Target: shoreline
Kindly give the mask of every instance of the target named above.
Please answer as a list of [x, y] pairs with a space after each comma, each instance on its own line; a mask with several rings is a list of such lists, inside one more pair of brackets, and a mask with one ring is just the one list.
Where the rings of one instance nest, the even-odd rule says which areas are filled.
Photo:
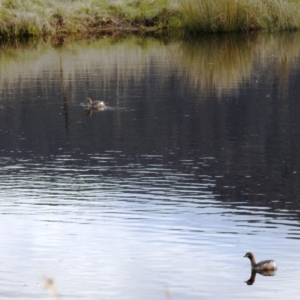
[[201, 3], [196, 0], [95, 0], [87, 3], [83, 0], [21, 0], [17, 1], [5, 0], [0, 3], [0, 41], [36, 37], [42, 38], [46, 37], [57, 38], [69, 36], [85, 37], [132, 33], [142, 35], [171, 36], [184, 36], [208, 33], [246, 32], [263, 30], [270, 31], [294, 31], [300, 29], [300, 0], [279, 0], [275, 2], [271, 0], [252, 1], [248, 0], [221, 0], [217, 3], [212, 0], [202, 0]]

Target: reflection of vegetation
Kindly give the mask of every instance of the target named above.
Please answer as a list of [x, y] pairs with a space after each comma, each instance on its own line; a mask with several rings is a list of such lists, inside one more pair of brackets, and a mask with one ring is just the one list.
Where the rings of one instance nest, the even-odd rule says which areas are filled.
[[183, 44], [182, 58], [180, 61], [181, 65], [186, 71], [187, 76], [189, 77], [196, 88], [200, 90], [205, 89], [216, 89], [219, 95], [223, 91], [235, 87], [244, 78], [250, 75], [251, 68], [253, 61], [254, 50], [257, 45], [257, 37], [239, 36], [228, 35], [223, 37], [215, 36], [209, 36]]
[[[118, 78], [119, 84], [125, 85], [129, 77], [133, 77], [137, 81], [142, 80], [147, 74], [150, 64], [157, 55], [167, 63], [163, 66], [155, 65], [166, 79], [175, 71], [183, 78], [185, 77], [202, 94], [206, 91], [213, 89], [219, 95], [233, 90], [246, 79], [259, 80], [259, 74], [253, 69], [260, 64], [260, 73], [264, 69], [267, 73], [271, 63], [277, 65], [279, 91], [283, 91], [289, 77], [289, 73], [294, 60], [299, 58], [300, 35], [296, 33], [284, 34], [280, 35], [266, 34], [236, 35], [232, 34], [224, 36], [210, 35], [195, 39], [178, 42], [162, 42], [156, 39], [131, 38], [123, 39], [103, 39], [95, 41], [79, 41], [75, 43], [67, 43], [58, 49], [59, 53], [44, 42], [33, 42], [19, 47], [2, 45], [0, 56], [1, 67], [6, 66], [0, 70], [1, 73], [5, 72], [2, 78], [12, 78], [16, 75], [14, 65], [28, 66], [32, 70], [36, 69], [37, 73], [45, 67], [51, 72], [53, 61], [61, 62], [61, 67], [68, 76], [75, 76], [76, 71], [70, 60], [70, 51], [79, 57], [81, 71], [91, 73], [100, 71], [88, 70], [91, 60], [105, 66], [113, 66], [118, 65]], [[115, 75], [115, 69], [107, 67], [104, 75], [108, 84]], [[92, 68], [96, 69], [97, 65], [93, 64]]]
[[300, 34], [285, 34], [279, 35], [266, 34], [262, 35], [244, 35], [208, 36], [182, 44], [181, 53], [180, 65], [182, 69], [186, 70], [186, 74], [195, 87], [199, 90], [215, 89], [218, 95], [238, 87], [242, 81], [251, 77], [256, 81], [260, 75], [254, 72], [254, 66], [260, 65], [260, 73], [264, 65], [267, 71], [270, 61], [270, 57], [272, 57], [272, 62], [277, 64], [279, 87], [283, 87], [287, 81], [293, 60], [299, 58], [300, 52]]
[[[66, 73], [71, 75], [77, 66], [79, 67], [82, 72], [91, 67], [97, 69], [99, 64], [103, 66], [112, 67], [118, 64], [119, 70], [122, 74], [121, 78], [130, 75], [134, 76], [136, 80], [144, 74], [147, 61], [158, 54], [167, 56], [166, 47], [160, 40], [150, 38], [146, 39], [133, 37], [124, 39], [104, 39], [84, 41], [80, 41], [67, 43], [56, 49], [44, 42], [36, 42], [11, 46], [7, 45], [1, 45], [0, 60], [1, 66], [0, 73], [5, 72], [6, 75], [1, 78], [9, 76], [13, 77], [18, 76], [12, 67], [17, 64], [19, 68], [26, 67], [32, 71], [36, 70], [36, 77], [42, 69], [48, 69], [50, 74], [53, 68], [56, 72], [57, 64], [61, 55], [62, 67]], [[74, 56], [78, 56], [78, 64], [76, 67], [72, 62]], [[113, 68], [105, 70], [105, 73], [116, 72]], [[86, 71], [93, 74], [93, 70]], [[72, 58], [69, 53], [72, 53]], [[170, 44], [168, 47], [172, 48]], [[107, 76], [114, 76], [112, 74]]]
[[211, 32], [248, 31], [256, 29], [281, 30], [291, 30], [300, 28], [300, 1], [284, 0], [238, 0], [222, 0], [218, 1], [208, 0], [122, 0], [95, 0], [91, 1], [79, 0], [70, 1], [66, 0], [3, 0], [0, 4], [0, 36], [7, 39], [34, 36], [64, 36], [68, 34], [74, 34], [82, 36], [93, 34], [111, 34], [125, 31], [146, 33], [151, 32], [167, 34], [179, 34], [179, 32]]

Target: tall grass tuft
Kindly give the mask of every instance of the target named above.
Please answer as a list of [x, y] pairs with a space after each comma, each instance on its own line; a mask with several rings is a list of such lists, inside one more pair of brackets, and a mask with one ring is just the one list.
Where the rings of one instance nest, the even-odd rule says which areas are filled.
[[300, 0], [221, 0], [217, 1], [209, 0], [179, 0], [180, 4], [180, 15], [182, 16], [183, 26], [188, 32], [220, 32], [247, 31], [260, 29], [273, 30], [294, 30], [300, 27]]

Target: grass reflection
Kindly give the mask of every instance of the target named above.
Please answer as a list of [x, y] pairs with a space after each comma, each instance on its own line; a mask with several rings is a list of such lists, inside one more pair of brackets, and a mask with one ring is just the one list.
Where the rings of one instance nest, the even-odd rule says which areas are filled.
[[[74, 79], [77, 72], [86, 72], [87, 74], [100, 73], [104, 80], [99, 84], [99, 77], [95, 84], [107, 85], [117, 80], [117, 87], [126, 86], [126, 82], [132, 77], [137, 83], [144, 78], [149, 72], [151, 64], [155, 61], [163, 60], [164, 64], [156, 64], [155, 67], [165, 80], [176, 72], [182, 79], [188, 81], [200, 94], [209, 93], [213, 90], [218, 96], [233, 92], [246, 80], [258, 81], [262, 73], [273, 75], [274, 69], [277, 73], [279, 92], [283, 93], [288, 82], [291, 69], [294, 65], [295, 60], [299, 59], [300, 37], [299, 33], [279, 34], [252, 34], [243, 35], [230, 34], [224, 35], [210, 35], [188, 40], [163, 41], [152, 38], [146, 39], [137, 37], [113, 39], [103, 39], [89, 42], [83, 41], [72, 42], [63, 44], [57, 49], [44, 42], [34, 42], [23, 45], [3, 45], [0, 54], [0, 85], [5, 85], [7, 81], [11, 83], [19, 76], [17, 70], [23, 69], [30, 71], [31, 79], [40, 76], [41, 71], [47, 69], [50, 76], [57, 76], [52, 72], [60, 63], [60, 69]], [[71, 63], [75, 58], [79, 62], [75, 65]]]
[[182, 44], [182, 58], [180, 61], [181, 67], [184, 68], [189, 79], [199, 91], [211, 91], [211, 89], [215, 89], [219, 95], [224, 91], [236, 87], [241, 80], [250, 76], [252, 68], [253, 58], [258, 41], [256, 36], [244, 36], [230, 35], [220, 36], [210, 35], [196, 41], [192, 40]]
[[291, 33], [278, 35], [268, 34], [236, 35], [211, 35], [195, 40], [191, 40], [186, 43], [182, 43], [180, 65], [181, 69], [185, 69], [188, 79], [200, 93], [214, 91], [219, 95], [236, 90], [245, 80], [251, 80], [258, 81], [262, 72], [273, 72], [274, 68], [277, 71], [279, 91], [284, 92], [289, 76], [292, 67], [295, 60], [299, 59], [300, 41], [300, 34]]

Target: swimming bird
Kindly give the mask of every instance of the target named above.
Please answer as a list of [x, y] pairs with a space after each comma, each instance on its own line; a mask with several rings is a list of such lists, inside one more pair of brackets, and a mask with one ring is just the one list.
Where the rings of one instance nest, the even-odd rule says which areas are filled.
[[87, 96], [86, 101], [88, 104], [90, 108], [97, 110], [97, 109], [100, 110], [104, 108], [105, 107], [105, 103], [102, 101], [92, 101], [92, 99], [88, 97]]
[[251, 268], [254, 270], [277, 270], [277, 266], [274, 260], [266, 260], [256, 263], [255, 258], [252, 252], [247, 252], [244, 257], [248, 257], [250, 259], [251, 263]]

